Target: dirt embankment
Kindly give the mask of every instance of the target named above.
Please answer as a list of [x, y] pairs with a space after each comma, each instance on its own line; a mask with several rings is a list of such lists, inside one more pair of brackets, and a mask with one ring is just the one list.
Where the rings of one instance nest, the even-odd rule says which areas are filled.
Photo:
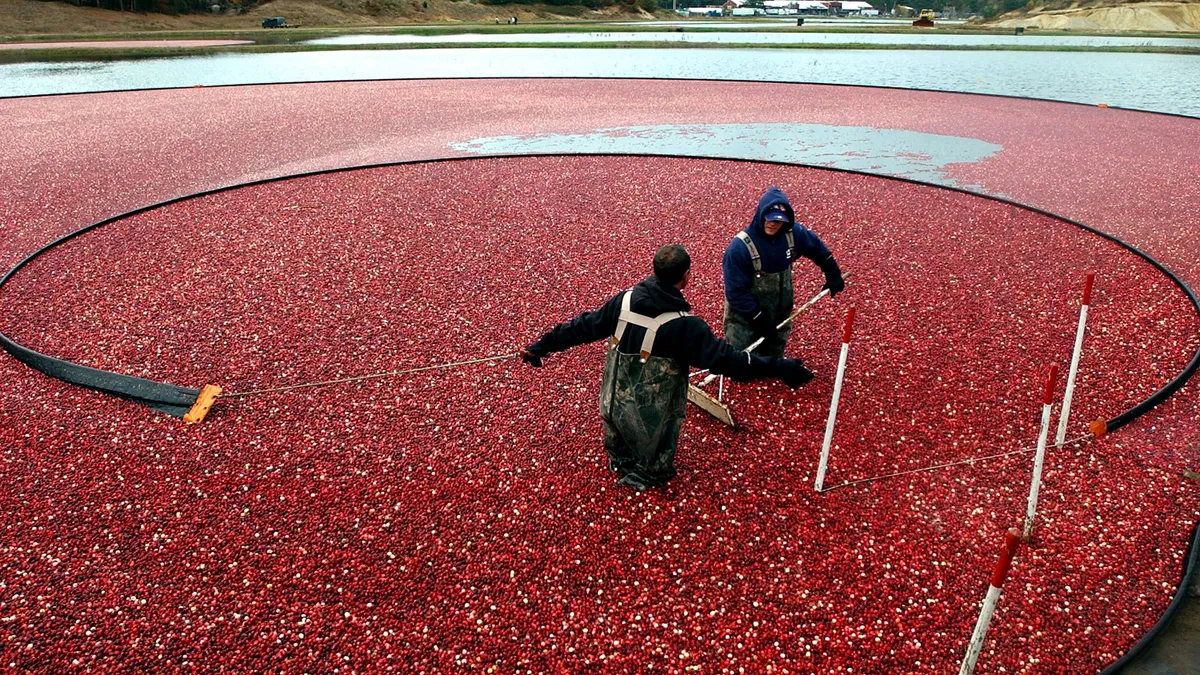
[[629, 20], [652, 18], [649, 14], [623, 11], [617, 8], [594, 11], [581, 7], [534, 5], [485, 5], [465, 0], [275, 0], [261, 5], [244, 14], [194, 14], [175, 16], [163, 14], [122, 12], [91, 7], [78, 7], [60, 0], [0, 0], [0, 37], [17, 35], [115, 33], [159, 31], [233, 30], [258, 28], [264, 17], [283, 16], [289, 23], [310, 27], [366, 26], [438, 22], [491, 22], [498, 18], [502, 23], [514, 15], [522, 22], [557, 20]]
[[999, 17], [990, 24], [1001, 27], [1032, 26], [1046, 29], [1088, 31], [1157, 32], [1200, 32], [1200, 0], [1131, 2], [1127, 0], [1055, 0], [1047, 3], [1035, 4]]

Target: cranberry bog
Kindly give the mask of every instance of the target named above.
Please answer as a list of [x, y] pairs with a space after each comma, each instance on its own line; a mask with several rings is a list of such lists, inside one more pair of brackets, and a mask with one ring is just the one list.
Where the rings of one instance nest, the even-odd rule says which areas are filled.
[[[1066, 215], [1127, 239], [1193, 282], [1200, 270], [1194, 193], [1169, 191], [1177, 175], [1141, 176], [1144, 161], [1194, 172], [1196, 150], [1174, 142], [1200, 121], [1115, 110], [951, 94], [746, 83], [532, 82], [373, 83], [146, 92], [0, 101], [15, 122], [3, 134], [4, 260], [12, 264], [51, 239], [119, 212], [214, 187], [323, 168], [406, 161], [239, 186], [137, 212], [74, 238], [30, 261], [0, 291], [4, 334], [31, 349], [94, 368], [196, 387], [212, 381], [234, 392], [509, 354], [558, 321], [595, 306], [646, 276], [654, 247], [681, 241], [694, 257], [693, 312], [720, 326], [720, 254], [768, 185], [779, 185], [854, 276], [845, 292], [802, 315], [789, 345], [819, 376], [795, 393], [775, 382], [725, 386], [740, 429], [734, 431], [691, 409], [679, 449], [680, 476], [665, 490], [638, 494], [617, 486], [604, 466], [596, 404], [602, 348], [596, 344], [553, 356], [536, 372], [511, 359], [344, 385], [220, 400], [199, 426], [48, 377], [5, 357], [0, 453], [0, 665], [17, 670], [344, 670], [950, 672], [959, 667], [1003, 536], [1023, 516], [1047, 368], [1068, 364], [1085, 275], [1097, 275], [1068, 437], [1138, 404], [1184, 369], [1200, 344], [1197, 314], [1180, 286], [1130, 250], [1059, 218], [969, 193], [814, 167], [683, 157], [549, 156], [410, 161], [449, 155], [448, 143], [489, 134], [581, 129], [722, 113], [748, 121], [859, 119], [896, 109], [928, 112], [920, 121], [1003, 146], [993, 157], [948, 168], [953, 179]], [[1034, 540], [1018, 552], [976, 671], [1095, 672], [1115, 661], [1152, 627], [1175, 595], [1200, 496], [1184, 470], [1195, 467], [1197, 402], [1194, 383], [1115, 434], [1047, 450]], [[311, 133], [297, 148], [255, 148], [263, 128], [220, 139], [177, 138], [167, 124], [77, 125], [122, 110], [221, 110], [233, 100], [263, 102], [263, 119], [291, 119]], [[846, 311], [858, 314], [823, 494], [812, 490]], [[604, 101], [570, 120], [523, 121], [513, 112], [586, 100]], [[360, 111], [352, 141], [317, 132], [336, 106]], [[372, 117], [370, 97], [401, 95], [420, 121]], [[484, 129], [454, 96], [496, 88], [465, 107], [497, 113]], [[820, 288], [820, 272], [800, 262], [797, 297]], [[752, 102], [783, 90], [794, 103], [782, 112]], [[915, 469], [1000, 454], [1005, 456], [920, 473]]]

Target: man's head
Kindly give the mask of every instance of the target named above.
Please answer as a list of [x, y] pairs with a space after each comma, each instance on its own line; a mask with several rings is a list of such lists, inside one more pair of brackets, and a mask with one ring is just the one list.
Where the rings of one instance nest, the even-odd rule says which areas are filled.
[[690, 279], [690, 257], [685, 248], [679, 244], [669, 244], [658, 249], [653, 260], [654, 275], [666, 286], [671, 286], [681, 289], [685, 287]]
[[768, 236], [774, 236], [786, 227], [791, 225], [791, 218], [785, 208], [782, 204], [777, 204], [768, 209], [764, 216], [763, 228]]

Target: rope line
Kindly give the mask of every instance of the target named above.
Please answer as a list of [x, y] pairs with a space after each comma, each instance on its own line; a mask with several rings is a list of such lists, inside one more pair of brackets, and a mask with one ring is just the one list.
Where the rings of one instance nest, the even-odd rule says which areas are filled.
[[[840, 488], [902, 476], [967, 464], [1019, 454], [1026, 454], [1036, 451], [1036, 446], [998, 454], [973, 458], [921, 468], [850, 481], [821, 490], [821, 493], [829, 492]], [[1078, 437], [1064, 441], [1064, 446], [1077, 444], [1094, 437], [1089, 433]]]
[[507, 359], [517, 357], [520, 353], [507, 354], [409, 369], [376, 373], [359, 376], [336, 379], [238, 392], [221, 394], [218, 398], [237, 398], [260, 394], [281, 392], [299, 389], [355, 382], [416, 373]]

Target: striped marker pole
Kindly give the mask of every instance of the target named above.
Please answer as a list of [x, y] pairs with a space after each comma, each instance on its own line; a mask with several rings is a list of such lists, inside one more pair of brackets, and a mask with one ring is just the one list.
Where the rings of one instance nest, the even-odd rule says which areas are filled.
[[1089, 307], [1090, 297], [1093, 288], [1094, 274], [1087, 274], [1073, 353], [1068, 376], [1055, 442], [1056, 447], [1062, 447], [1065, 441], [1076, 378], [1082, 347]]
[[1052, 398], [1058, 372], [1057, 366], [1051, 366], [1045, 385], [1041, 426], [1038, 440], [1031, 485], [1024, 528], [1024, 538], [1027, 542], [1031, 536], [1038, 498], [1049, 428], [1052, 404]]
[[992, 574], [988, 591], [983, 604], [980, 615], [969, 643], [968, 649], [960, 668], [959, 675], [971, 675], [985, 640], [987, 631], [1003, 585], [1007, 577], [1014, 556], [1020, 543], [1021, 534], [1017, 529], [1013, 528], [1008, 530], [1005, 536], [1004, 546]]
[[823, 482], [825, 477], [835, 422], [843, 381], [855, 314], [855, 308], [851, 306], [846, 319], [830, 410], [824, 437], [818, 470], [815, 483], [815, 490], [820, 493], [823, 488]]

